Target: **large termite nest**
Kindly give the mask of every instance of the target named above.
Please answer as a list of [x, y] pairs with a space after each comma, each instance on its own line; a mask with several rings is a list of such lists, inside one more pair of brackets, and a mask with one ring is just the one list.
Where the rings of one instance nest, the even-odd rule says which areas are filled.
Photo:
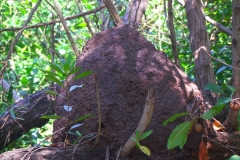
[[[77, 129], [84, 135], [92, 133], [93, 134], [97, 133], [98, 121], [96, 86], [98, 85], [101, 104], [102, 126], [103, 133], [98, 144], [95, 148], [106, 148], [109, 144], [110, 150], [110, 159], [116, 158], [117, 151], [132, 134], [136, 128], [143, 112], [145, 102], [149, 88], [153, 87], [155, 91], [156, 103], [152, 119], [148, 129], [154, 132], [147, 138], [140, 143], [148, 147], [152, 153], [152, 159], [158, 159], [162, 155], [167, 154], [167, 141], [170, 134], [175, 127], [180, 123], [184, 121], [184, 117], [179, 119], [173, 123], [163, 126], [163, 121], [176, 113], [185, 112], [188, 98], [192, 90], [201, 97], [196, 85], [188, 78], [186, 74], [176, 67], [167, 57], [163, 52], [159, 51], [138, 32], [126, 26], [118, 28], [114, 28], [97, 34], [87, 42], [77, 62], [77, 67], [82, 67], [81, 72], [91, 70], [97, 75], [98, 84], [96, 84], [93, 75], [87, 77], [82, 79], [73, 81], [69, 86], [84, 84], [84, 87], [76, 89], [70, 93], [70, 98], [68, 102], [63, 98], [59, 96], [56, 103], [55, 108], [57, 115], [63, 116], [63, 118], [54, 122], [54, 131], [58, 130], [80, 117], [87, 114], [96, 114], [96, 116], [82, 121], [83, 125]], [[191, 149], [196, 152], [200, 143], [202, 132], [198, 133], [193, 130], [191, 136], [188, 141], [185, 150]], [[53, 143], [64, 142], [66, 130], [54, 134], [53, 139]], [[69, 113], [63, 109], [63, 105], [73, 106], [73, 110]], [[129, 159], [139, 159], [138, 155], [142, 152], [134, 152]], [[147, 157], [141, 155], [141, 160]], [[65, 91], [60, 93], [64, 95]], [[91, 148], [91, 144], [87, 145]]]

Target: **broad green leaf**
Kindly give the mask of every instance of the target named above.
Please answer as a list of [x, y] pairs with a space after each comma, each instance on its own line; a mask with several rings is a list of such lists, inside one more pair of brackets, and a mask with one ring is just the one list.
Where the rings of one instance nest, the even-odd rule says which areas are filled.
[[212, 118], [213, 118], [216, 113], [216, 111], [212, 109], [211, 111], [211, 109], [203, 113], [200, 117], [203, 119], [208, 119], [208, 120]]
[[217, 102], [217, 106], [224, 105], [230, 102], [232, 99], [228, 97], [223, 97], [219, 98]]
[[82, 124], [77, 124], [73, 125], [70, 129], [71, 130], [78, 127], [84, 125]]
[[11, 84], [7, 95], [7, 102], [10, 104], [12, 102], [13, 94], [13, 86]]
[[53, 115], [43, 115], [45, 116], [41, 116], [40, 118], [45, 119], [61, 119], [61, 116]]
[[76, 122], [81, 121], [82, 121], [88, 118], [95, 116], [95, 114], [89, 114], [85, 115], [79, 118], [72, 123]]
[[51, 75], [45, 75], [45, 77], [49, 80], [54, 82], [60, 85], [60, 86], [64, 86], [62, 82], [58, 79]]
[[229, 160], [240, 160], [240, 156], [236, 155], [232, 155], [234, 156], [231, 156]]
[[40, 70], [44, 73], [46, 73], [46, 75], [51, 75], [55, 77], [63, 76], [61, 75], [60, 75], [54, 72], [45, 70], [39, 69]]
[[139, 148], [142, 152], [148, 156], [152, 155], [151, 154], [150, 150], [146, 147], [141, 145], [140, 144]]
[[150, 130], [142, 134], [139, 140], [142, 140], [148, 137], [153, 131], [154, 130]]
[[27, 85], [28, 84], [28, 80], [26, 76], [24, 74], [23, 77], [22, 75], [20, 80], [23, 85]]
[[178, 146], [182, 149], [182, 148], [186, 142], [187, 140], [187, 135], [192, 126], [192, 123], [190, 122], [184, 122], [180, 124], [176, 127], [175, 128], [170, 135], [168, 140], [167, 147], [168, 149], [172, 149]]
[[74, 78], [74, 80], [78, 79], [83, 78], [91, 74], [93, 72], [89, 71], [84, 71], [86, 72], [83, 72], [78, 75]]
[[223, 90], [228, 90], [233, 94], [236, 90], [234, 87], [224, 83], [222, 85]]
[[66, 73], [70, 72], [69, 69], [70, 71], [70, 66], [66, 63], [63, 65], [64, 71]]
[[167, 125], [169, 122], [174, 122], [177, 118], [190, 114], [188, 112], [184, 112], [182, 113], [174, 114], [174, 115], [170, 117], [166, 120], [163, 122], [163, 126]]
[[45, 90], [45, 92], [51, 95], [58, 95], [58, 93], [50, 90]]
[[224, 94], [223, 90], [219, 88], [219, 86], [215, 84], [207, 84], [204, 88], [205, 90], [209, 90], [213, 92], [218, 93]]

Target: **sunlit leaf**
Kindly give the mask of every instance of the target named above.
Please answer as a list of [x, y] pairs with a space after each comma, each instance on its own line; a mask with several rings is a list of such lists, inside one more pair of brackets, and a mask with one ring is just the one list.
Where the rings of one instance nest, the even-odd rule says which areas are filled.
[[168, 149], [172, 149], [178, 146], [182, 149], [182, 148], [186, 142], [187, 140], [187, 135], [192, 126], [192, 123], [190, 122], [184, 122], [180, 124], [179, 124], [172, 132], [169, 137], [168, 141], [167, 146]]
[[166, 120], [163, 122], [163, 126], [167, 125], [169, 122], [174, 122], [177, 118], [190, 114], [187, 112], [182, 112], [184, 113], [180, 113], [174, 114], [174, 115], [170, 117]]
[[139, 148], [142, 152], [148, 156], [152, 155], [151, 154], [150, 150], [146, 147], [141, 145], [140, 144]]
[[41, 116], [40, 118], [45, 119], [61, 119], [61, 116], [53, 115], [43, 115], [45, 116]]
[[207, 84], [204, 88], [205, 90], [209, 90], [213, 92], [218, 93], [224, 94], [223, 90], [219, 88], [219, 86], [215, 84]]
[[20, 80], [23, 85], [27, 85], [28, 84], [28, 80], [26, 76], [24, 75], [23, 75]]
[[208, 120], [212, 118], [213, 116], [214, 118], [214, 114], [215, 116], [217, 112], [214, 110], [209, 110], [205, 112], [200, 116], [202, 119], [208, 119]]

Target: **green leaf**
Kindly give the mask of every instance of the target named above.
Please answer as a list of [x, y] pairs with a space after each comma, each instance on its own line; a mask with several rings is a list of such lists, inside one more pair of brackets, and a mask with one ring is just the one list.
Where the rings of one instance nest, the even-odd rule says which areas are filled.
[[13, 94], [13, 86], [11, 84], [7, 95], [7, 102], [10, 104], [12, 102]]
[[140, 132], [138, 131], [136, 131], [135, 134], [137, 140], [139, 141], [140, 137]]
[[152, 155], [151, 154], [150, 150], [146, 147], [141, 145], [140, 144], [139, 148], [142, 152], [148, 156]]
[[60, 74], [65, 75], [64, 71], [56, 64], [49, 63], [50, 67], [54, 69], [54, 70]]
[[60, 86], [64, 86], [62, 82], [53, 76], [51, 75], [45, 75], [45, 77], [49, 80], [54, 82], [60, 85]]
[[68, 75], [70, 75], [76, 73], [81, 70], [81, 67], [78, 67], [70, 71]]
[[28, 80], [26, 76], [24, 75], [23, 75], [20, 80], [23, 85], [27, 85], [28, 84]]
[[58, 95], [58, 93], [50, 90], [45, 90], [45, 92], [51, 95]]
[[61, 116], [53, 115], [43, 115], [45, 116], [41, 116], [40, 118], [45, 119], [61, 119]]
[[68, 74], [69, 71], [70, 73], [69, 69], [70, 71], [70, 67], [66, 62], [63, 66], [64, 70], [64, 72]]
[[142, 134], [139, 140], [142, 140], [148, 137], [153, 131], [154, 130], [150, 130]]
[[62, 77], [62, 75], [60, 75], [54, 72], [45, 70], [39, 69], [40, 70], [44, 73], [50, 75], [54, 76], [55, 77], [60, 77], [58, 76]]
[[83, 78], [91, 74], [93, 72], [89, 71], [84, 71], [86, 72], [83, 72], [78, 75], [74, 78], [74, 80], [78, 79]]
[[95, 114], [88, 114], [86, 115], [85, 115], [79, 118], [73, 122], [71, 123], [79, 122], [77, 121], [82, 121], [88, 118], [95, 116]]
[[207, 84], [204, 88], [205, 90], [209, 90], [216, 93], [224, 94], [223, 90], [219, 88], [219, 86], [215, 84]]
[[13, 109], [10, 109], [10, 116], [14, 119], [16, 119], [15, 113], [14, 113]]
[[203, 113], [200, 117], [203, 119], [208, 119], [208, 120], [214, 117], [214, 114], [215, 116], [217, 112], [216, 111], [212, 109], [211, 111], [211, 109]]
[[182, 113], [174, 114], [174, 115], [170, 117], [166, 120], [163, 122], [163, 126], [167, 125], [169, 122], [174, 122], [177, 118], [190, 114], [188, 112], [184, 112]]
[[182, 149], [182, 148], [186, 142], [187, 140], [187, 135], [192, 126], [192, 123], [190, 122], [184, 122], [180, 124], [172, 131], [168, 140], [167, 147], [168, 149], [172, 149], [178, 146]]
[[240, 156], [236, 155], [232, 155], [234, 156], [231, 156], [229, 160], [240, 160]]
[[224, 105], [225, 105], [231, 101], [232, 99], [228, 97], [222, 97], [220, 98], [219, 98], [217, 102], [217, 106]]
[[222, 88], [225, 92], [225, 90], [228, 90], [233, 94], [236, 90], [234, 87], [224, 83], [222, 84]]

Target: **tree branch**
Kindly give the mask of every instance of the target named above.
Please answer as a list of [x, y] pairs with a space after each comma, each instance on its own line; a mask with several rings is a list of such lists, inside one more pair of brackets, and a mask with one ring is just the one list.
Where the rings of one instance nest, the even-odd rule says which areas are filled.
[[[0, 32], [9, 31], [15, 31], [23, 29], [37, 28], [39, 27], [46, 26], [61, 22], [61, 20], [59, 19], [49, 22], [43, 23], [41, 23], [30, 26], [23, 27], [11, 28], [1, 29]], [[101, 10], [106, 6], [104, 5], [101, 6], [93, 10], [78, 14], [77, 15], [69, 16], [64, 19], [65, 21], [70, 20], [81, 17], [87, 15], [98, 12], [99, 11]]]
[[104, 2], [108, 10], [114, 21], [116, 26], [120, 26], [124, 24], [123, 23], [116, 9], [111, 0], [104, 0]]
[[[150, 121], [151, 121], [152, 115], [155, 105], [156, 102], [154, 89], [152, 88], [150, 88], [148, 92], [148, 94], [146, 100], [144, 110], [140, 121], [135, 131], [132, 135], [131, 137], [132, 137], [136, 138], [135, 133], [137, 131], [139, 131], [140, 134], [143, 134], [149, 125]], [[121, 151], [121, 157], [127, 157], [129, 155], [136, 145], [136, 142], [129, 138], [125, 143]]]

